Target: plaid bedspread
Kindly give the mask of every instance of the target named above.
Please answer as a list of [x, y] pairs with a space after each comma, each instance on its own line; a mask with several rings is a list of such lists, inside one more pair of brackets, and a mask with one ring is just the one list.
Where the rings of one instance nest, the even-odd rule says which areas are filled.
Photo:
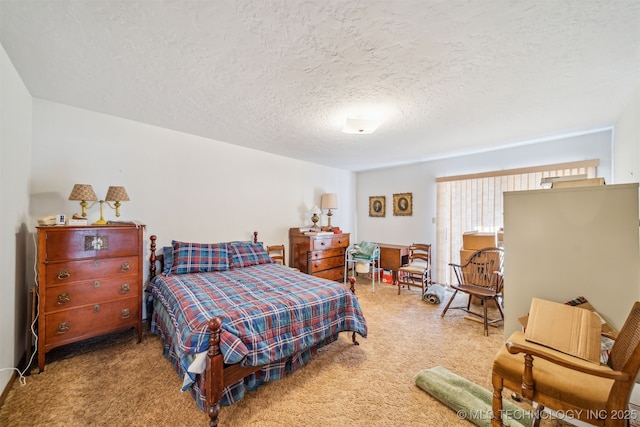
[[165, 308], [175, 333], [171, 340], [179, 353], [192, 354], [207, 350], [209, 343], [208, 320], [215, 315], [222, 318], [221, 349], [226, 364], [240, 363], [245, 366], [258, 366], [278, 361], [301, 352], [327, 340], [333, 340], [341, 331], [354, 331], [363, 337], [367, 337], [367, 326], [358, 302], [350, 290], [342, 284], [287, 269], [275, 264], [264, 264], [219, 272], [161, 276], [156, 276], [151, 284], [153, 297]]

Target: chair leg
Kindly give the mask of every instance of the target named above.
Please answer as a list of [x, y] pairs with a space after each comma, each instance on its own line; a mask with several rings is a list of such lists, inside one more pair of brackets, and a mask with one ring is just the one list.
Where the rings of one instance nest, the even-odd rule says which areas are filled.
[[422, 275], [422, 294], [421, 298], [424, 299], [425, 294], [428, 288], [429, 284], [427, 277], [427, 273], [425, 270]]
[[455, 297], [458, 291], [457, 288], [453, 293], [447, 304], [441, 314], [441, 317], [445, 317], [444, 316], [449, 308]]
[[539, 404], [536, 404], [536, 407], [534, 411], [534, 418], [532, 422], [532, 427], [539, 427], [541, 422], [541, 414], [545, 407]]
[[492, 376], [493, 391], [492, 406], [492, 418], [491, 423], [493, 427], [501, 427], [503, 426], [501, 414], [503, 409], [502, 402], [503, 378], [499, 376], [494, 373]]
[[504, 320], [504, 314], [502, 309], [501, 304], [498, 300], [498, 297], [497, 297], [495, 298], [494, 299], [495, 303], [498, 309], [502, 319]]
[[483, 306], [484, 322], [483, 320], [484, 328], [484, 335], [487, 336], [489, 335], [488, 330], [488, 319], [487, 304], [487, 300], [483, 298], [482, 297], [481, 302]]

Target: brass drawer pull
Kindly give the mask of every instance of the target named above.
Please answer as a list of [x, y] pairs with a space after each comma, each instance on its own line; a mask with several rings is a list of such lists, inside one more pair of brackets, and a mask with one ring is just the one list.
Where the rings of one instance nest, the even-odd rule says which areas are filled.
[[126, 283], [122, 285], [121, 288], [120, 294], [125, 294], [129, 292], [130, 290], [130, 285], [127, 283]]
[[100, 287], [100, 282], [97, 280], [95, 280], [93, 286], [96, 289]]
[[128, 262], [123, 262], [121, 266], [121, 271], [129, 271], [130, 269], [130, 263]]
[[100, 310], [100, 306], [101, 305], [98, 304], [94, 305], [93, 310], [94, 313], [98, 313]]
[[121, 317], [124, 319], [126, 319], [130, 317], [130, 313], [129, 309], [122, 309], [121, 313]]
[[61, 269], [58, 274], [57, 278], [60, 280], [68, 279], [71, 276], [68, 270], [64, 269]]
[[65, 322], [61, 323], [59, 323], [57, 328], [57, 332], [59, 335], [62, 334], [67, 333], [70, 329], [69, 323]]
[[70, 298], [68, 294], [67, 293], [63, 293], [58, 295], [58, 302], [57, 300], [58, 305], [62, 305], [68, 303], [70, 300]]

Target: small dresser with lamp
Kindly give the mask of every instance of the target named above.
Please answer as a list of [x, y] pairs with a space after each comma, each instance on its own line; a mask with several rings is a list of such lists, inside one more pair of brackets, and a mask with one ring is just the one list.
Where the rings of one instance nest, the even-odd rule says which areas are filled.
[[38, 336], [38, 366], [40, 373], [44, 370], [45, 354], [56, 347], [123, 329], [136, 328], [138, 343], [142, 336], [143, 227], [134, 225], [106, 225], [102, 226], [37, 226], [38, 244], [37, 278], [39, 303]]
[[290, 253], [289, 267], [297, 268], [302, 272], [331, 280], [341, 281], [344, 280], [344, 275], [345, 255], [346, 249], [349, 245], [349, 233], [306, 234], [298, 228], [291, 228], [289, 233]]

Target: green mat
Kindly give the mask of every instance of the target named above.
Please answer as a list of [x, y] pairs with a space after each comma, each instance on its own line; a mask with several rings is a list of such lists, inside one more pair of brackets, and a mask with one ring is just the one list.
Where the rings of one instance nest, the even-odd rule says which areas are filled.
[[[491, 406], [493, 393], [439, 366], [421, 371], [416, 375], [415, 380], [416, 385], [430, 394], [434, 397], [454, 410], [461, 419], [465, 419], [478, 426], [485, 427], [491, 427], [492, 410]], [[503, 399], [503, 423], [508, 426], [515, 427], [531, 427], [532, 418], [530, 413], [508, 401]]]

